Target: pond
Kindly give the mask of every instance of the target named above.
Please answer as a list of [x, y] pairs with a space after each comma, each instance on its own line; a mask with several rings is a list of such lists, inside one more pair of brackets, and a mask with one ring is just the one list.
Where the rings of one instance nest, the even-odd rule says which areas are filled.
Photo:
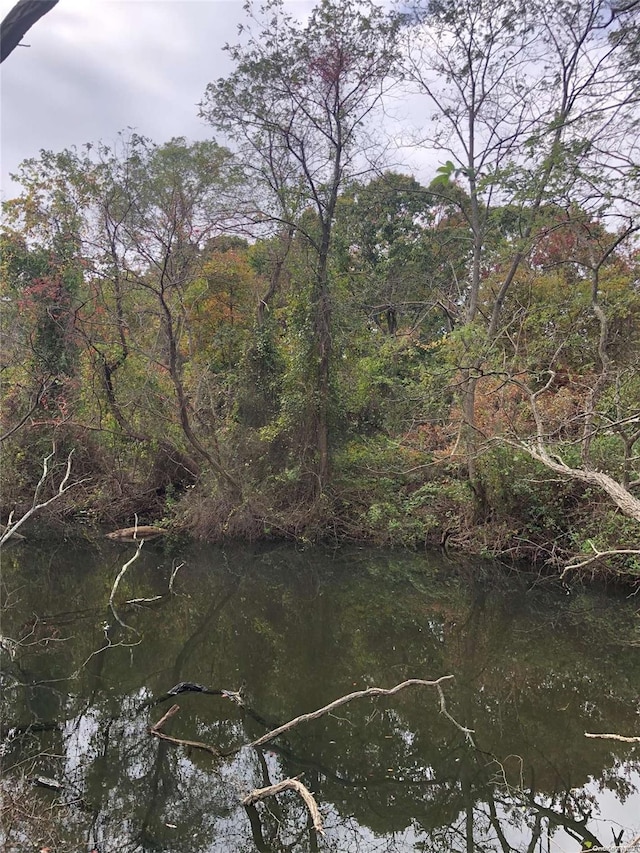
[[[640, 735], [640, 636], [637, 598], [563, 587], [535, 576], [508, 575], [500, 567], [431, 555], [351, 549], [331, 551], [280, 546], [222, 547], [148, 543], [124, 574], [108, 607], [115, 579], [137, 548], [107, 543], [100, 547], [15, 545], [4, 550], [2, 562], [2, 725], [3, 849], [58, 851], [331, 851], [575, 851], [605, 847], [627, 850], [640, 833], [640, 744], [585, 736], [587, 732]], [[391, 696], [358, 696], [315, 719], [304, 720], [258, 747], [251, 743], [278, 726], [348, 694], [376, 687], [389, 689], [409, 679], [433, 680], [452, 675], [437, 686], [409, 684]], [[314, 830], [311, 810], [298, 792], [290, 789], [251, 804], [242, 803], [248, 793], [296, 777], [315, 798], [324, 833]], [[206, 687], [210, 692], [170, 691], [184, 681]], [[150, 731], [174, 704], [180, 708], [154, 732]]]

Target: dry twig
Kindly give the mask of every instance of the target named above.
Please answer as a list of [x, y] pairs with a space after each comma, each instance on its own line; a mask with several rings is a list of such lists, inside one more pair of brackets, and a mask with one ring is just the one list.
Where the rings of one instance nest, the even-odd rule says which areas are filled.
[[180, 711], [180, 706], [174, 703], [158, 722], [149, 728], [150, 734], [158, 738], [174, 744], [202, 750], [207, 752], [216, 757], [220, 757], [220, 754], [216, 748], [202, 742], [176, 738], [170, 736], [164, 733], [161, 729], [167, 721]]
[[629, 743], [640, 743], [640, 736], [635, 736], [629, 737], [611, 733], [591, 733], [585, 732], [585, 737], [603, 739], [609, 739]]
[[287, 790], [292, 790], [299, 794], [306, 806], [312, 819], [314, 828], [316, 832], [322, 835], [324, 834], [322, 819], [315, 799], [312, 794], [304, 784], [299, 781], [299, 777], [293, 777], [282, 781], [276, 784], [263, 788], [254, 790], [242, 800], [242, 805], [246, 806], [251, 805], [258, 801], [277, 794]]

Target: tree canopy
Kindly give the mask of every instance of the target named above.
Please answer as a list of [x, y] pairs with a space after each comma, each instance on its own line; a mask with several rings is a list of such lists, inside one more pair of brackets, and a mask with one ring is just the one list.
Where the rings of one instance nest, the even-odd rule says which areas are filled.
[[[2, 438], [11, 445], [15, 468], [6, 506], [27, 501], [46, 445], [81, 448], [74, 463], [92, 482], [68, 498], [68, 515], [87, 511], [100, 520], [161, 522], [207, 538], [284, 536], [310, 540], [330, 537], [402, 545], [444, 544], [567, 565], [593, 564], [636, 575], [640, 436], [640, 301], [639, 280], [638, 19], [635, 4], [619, 8], [597, 0], [530, 5], [510, 0], [415, 3], [396, 13], [367, 2], [323, 0], [301, 21], [278, 0], [248, 5], [238, 44], [227, 47], [231, 72], [207, 86], [199, 112], [224, 142], [177, 139], [161, 144], [130, 133], [111, 146], [95, 143], [26, 160], [15, 177], [21, 192], [5, 204], [2, 265], [3, 383]], [[414, 146], [436, 163], [424, 177], [395, 161], [387, 116], [402, 98], [411, 98]]]

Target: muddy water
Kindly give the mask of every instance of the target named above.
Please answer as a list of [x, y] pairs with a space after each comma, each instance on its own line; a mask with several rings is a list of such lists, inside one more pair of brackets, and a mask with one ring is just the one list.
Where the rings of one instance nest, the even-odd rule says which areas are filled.
[[[628, 842], [640, 833], [640, 748], [620, 741], [585, 738], [585, 732], [640, 735], [640, 637], [637, 599], [573, 589], [569, 594], [554, 583], [507, 577], [495, 567], [398, 552], [298, 550], [289, 547], [225, 548], [147, 544], [122, 578], [111, 610], [108, 599], [120, 567], [136, 552], [133, 546], [8, 548], [2, 558], [2, 679], [3, 787], [26, 800], [33, 815], [55, 815], [53, 830], [5, 807], [2, 843], [7, 851], [41, 849], [50, 834], [60, 850], [139, 851], [494, 851], [571, 851]], [[443, 686], [446, 715], [435, 687], [413, 685], [390, 697], [356, 699], [319, 719], [303, 722], [261, 748], [246, 746], [266, 731], [346, 694], [373, 686], [389, 688], [411, 678], [430, 679], [453, 675]], [[316, 797], [325, 832], [317, 835], [304, 802], [293, 791], [244, 807], [246, 793], [297, 776]], [[148, 731], [174, 703], [180, 708], [162, 730], [174, 738], [205, 743], [228, 755], [220, 759], [204, 750], [157, 739]], [[181, 682], [192, 682], [213, 691], [166, 694]], [[219, 691], [241, 691], [243, 706]], [[32, 783], [38, 776], [58, 786], [55, 790]]]

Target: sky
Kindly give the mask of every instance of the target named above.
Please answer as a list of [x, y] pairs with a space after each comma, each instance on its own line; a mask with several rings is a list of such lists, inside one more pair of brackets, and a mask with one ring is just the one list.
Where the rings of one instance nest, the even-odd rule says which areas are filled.
[[[118, 132], [130, 127], [160, 143], [176, 135], [198, 140], [212, 137], [212, 130], [198, 116], [198, 105], [209, 82], [231, 71], [231, 63], [222, 49], [225, 43], [237, 41], [237, 27], [244, 17], [242, 0], [62, 0], [26, 34], [23, 41], [31, 47], [17, 47], [0, 67], [0, 152], [3, 198], [9, 197], [15, 189], [8, 177], [23, 159], [37, 155], [41, 149], [57, 150], [87, 142], [116, 140]], [[0, 0], [0, 18], [14, 5], [15, 0]], [[300, 10], [308, 6], [304, 1], [299, 3]]]
[[[22, 41], [30, 47], [17, 47], [0, 67], [0, 163], [2, 199], [9, 198], [19, 190], [9, 177], [21, 161], [46, 149], [56, 151], [100, 140], [108, 144], [116, 141], [118, 132], [131, 128], [160, 144], [177, 135], [192, 140], [212, 138], [213, 131], [198, 115], [198, 105], [208, 83], [231, 72], [232, 65], [222, 46], [238, 41], [238, 26], [244, 19], [243, 0], [60, 0], [56, 7], [40, 19]], [[303, 18], [313, 6], [312, 0], [290, 0], [288, 9]], [[13, 6], [16, 0], [0, 0], [0, 18]], [[413, 171], [425, 172], [424, 152], [413, 164]], [[436, 165], [431, 155], [427, 166], [429, 180]]]

